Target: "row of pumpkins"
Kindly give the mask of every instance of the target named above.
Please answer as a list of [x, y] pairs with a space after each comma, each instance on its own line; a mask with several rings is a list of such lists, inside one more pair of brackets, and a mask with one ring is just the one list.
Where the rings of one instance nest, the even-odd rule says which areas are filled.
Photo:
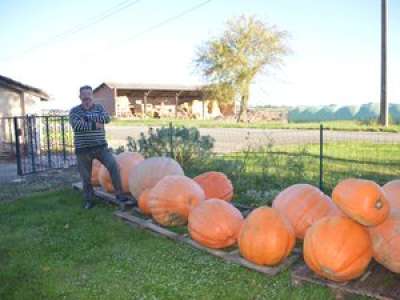
[[[263, 206], [255, 209], [244, 219], [240, 211], [230, 203], [233, 196], [233, 184], [222, 172], [207, 172], [192, 179], [186, 176], [178, 163], [172, 159], [164, 157], [156, 157], [145, 159], [138, 153], [125, 152], [115, 156], [119, 165], [124, 191], [129, 192], [138, 200], [138, 205], [143, 214], [150, 215], [158, 223], [164, 226], [179, 226], [187, 224], [192, 239], [205, 246], [212, 248], [224, 248], [237, 244], [242, 256], [255, 264], [273, 266], [282, 262], [292, 251], [297, 239], [303, 242], [304, 261], [314, 272], [323, 277], [337, 282], [355, 279], [363, 274], [372, 258], [393, 272], [400, 273], [400, 180], [395, 180], [382, 187], [372, 181], [360, 179], [347, 179], [340, 182], [333, 190], [332, 199], [317, 188], [308, 184], [295, 184], [280, 192], [273, 201], [272, 207]], [[99, 184], [108, 192], [113, 192], [111, 180], [107, 170], [98, 161], [94, 161], [92, 183]]]

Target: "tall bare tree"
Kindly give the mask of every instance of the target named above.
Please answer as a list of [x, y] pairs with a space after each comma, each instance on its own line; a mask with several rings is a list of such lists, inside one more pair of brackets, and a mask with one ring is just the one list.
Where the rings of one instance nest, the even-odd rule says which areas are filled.
[[240, 108], [237, 117], [237, 121], [240, 121], [242, 117], [247, 112], [250, 88], [250, 85], [256, 76], [266, 70], [266, 67], [278, 67], [283, 63], [282, 59], [289, 51], [286, 42], [287, 32], [278, 30], [275, 26], [270, 26], [253, 16], [246, 16], [242, 15], [228, 20], [226, 27], [221, 36], [209, 40], [199, 47], [195, 61], [196, 66], [209, 84], [210, 90], [216, 95], [227, 95], [232, 94], [241, 99]]

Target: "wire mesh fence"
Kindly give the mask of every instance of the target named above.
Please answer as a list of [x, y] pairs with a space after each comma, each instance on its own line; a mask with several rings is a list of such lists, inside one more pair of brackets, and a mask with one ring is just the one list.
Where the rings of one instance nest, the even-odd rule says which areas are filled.
[[[164, 128], [112, 126], [107, 129], [109, 144], [115, 149], [123, 144], [125, 150], [142, 152], [147, 156], [155, 156], [166, 155], [174, 158], [181, 163], [187, 175], [192, 177], [204, 172], [212, 170], [223, 172], [229, 176], [241, 201], [247, 203], [268, 204], [278, 192], [290, 185], [297, 183], [308, 183], [318, 186], [328, 194], [339, 181], [345, 178], [352, 177], [371, 179], [382, 185], [392, 179], [400, 177], [400, 134], [385, 132], [361, 132], [324, 130], [322, 126], [319, 130], [232, 128], [186, 128], [172, 124]], [[66, 116], [43, 116], [39, 117], [18, 117], [7, 120], [7, 124], [13, 123], [15, 130], [7, 130], [16, 158], [20, 157], [18, 170], [20, 175], [34, 173], [44, 170], [71, 166], [76, 163], [73, 151], [73, 135]]]
[[[322, 126], [319, 130], [246, 129], [240, 128], [199, 128], [197, 133], [201, 136], [210, 136], [213, 141], [213, 148], [205, 155], [188, 155], [190, 159], [182, 163], [187, 175], [194, 176], [202, 172], [212, 170], [224, 172], [230, 177], [242, 202], [254, 203], [255, 201], [268, 204], [277, 192], [292, 184], [299, 183], [308, 183], [318, 186], [328, 194], [339, 181], [345, 178], [352, 177], [371, 179], [381, 184], [400, 176], [400, 134], [396, 133], [370, 132], [351, 132], [324, 130]], [[175, 128], [172, 124], [164, 129], [146, 128], [142, 127], [131, 132], [133, 136], [133, 140], [148, 139], [151, 134], [154, 138], [150, 142], [149, 147], [157, 148], [161, 143], [166, 149], [164, 154], [179, 160], [178, 153], [194, 151], [189, 145], [195, 141], [178, 136]], [[144, 149], [135, 148], [136, 152]]]

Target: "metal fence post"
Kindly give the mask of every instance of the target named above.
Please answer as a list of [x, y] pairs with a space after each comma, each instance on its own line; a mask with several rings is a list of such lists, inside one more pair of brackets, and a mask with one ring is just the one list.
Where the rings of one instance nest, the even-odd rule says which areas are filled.
[[64, 116], [61, 116], [61, 123], [62, 139], [63, 153], [63, 157], [64, 163], [65, 165], [66, 159], [66, 148], [65, 137]]
[[28, 138], [29, 148], [31, 153], [31, 157], [32, 171], [34, 174], [36, 171], [35, 152], [33, 146], [34, 140], [33, 140], [32, 121], [33, 116], [27, 116], [28, 126]]
[[17, 174], [20, 176], [22, 176], [22, 168], [21, 159], [20, 144], [20, 140], [19, 138], [21, 134], [21, 132], [18, 126], [18, 118], [16, 117], [13, 118], [14, 123], [14, 127], [15, 143], [15, 148], [17, 164]]
[[320, 171], [319, 178], [320, 176], [319, 185], [320, 190], [323, 190], [323, 142], [324, 144], [323, 137], [323, 124], [320, 124]]
[[172, 122], [169, 123], [170, 135], [170, 152], [171, 158], [174, 158], [173, 143], [173, 131]]
[[50, 117], [46, 116], [46, 131], [47, 145], [47, 149], [48, 167], [50, 168], [52, 167], [51, 152], [50, 143], [49, 126], [49, 118]]

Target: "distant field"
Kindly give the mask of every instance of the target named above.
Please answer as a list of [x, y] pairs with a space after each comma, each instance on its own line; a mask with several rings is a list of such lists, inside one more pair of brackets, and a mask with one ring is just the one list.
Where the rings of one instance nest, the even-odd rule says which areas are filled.
[[[320, 122], [301, 123], [288, 123], [266, 122], [238, 123], [230, 121], [199, 120], [186, 120], [164, 119], [131, 120], [120, 120], [116, 119], [112, 121], [111, 125], [120, 126], [168, 126], [171, 121], [176, 126], [181, 126], [205, 128], [248, 128], [271, 129], [318, 129], [320, 125]], [[374, 124], [367, 124], [356, 121], [327, 121], [322, 123], [326, 129], [342, 131], [367, 131], [376, 132], [380, 131], [389, 132], [400, 132], [400, 125], [391, 125], [387, 128]]]

